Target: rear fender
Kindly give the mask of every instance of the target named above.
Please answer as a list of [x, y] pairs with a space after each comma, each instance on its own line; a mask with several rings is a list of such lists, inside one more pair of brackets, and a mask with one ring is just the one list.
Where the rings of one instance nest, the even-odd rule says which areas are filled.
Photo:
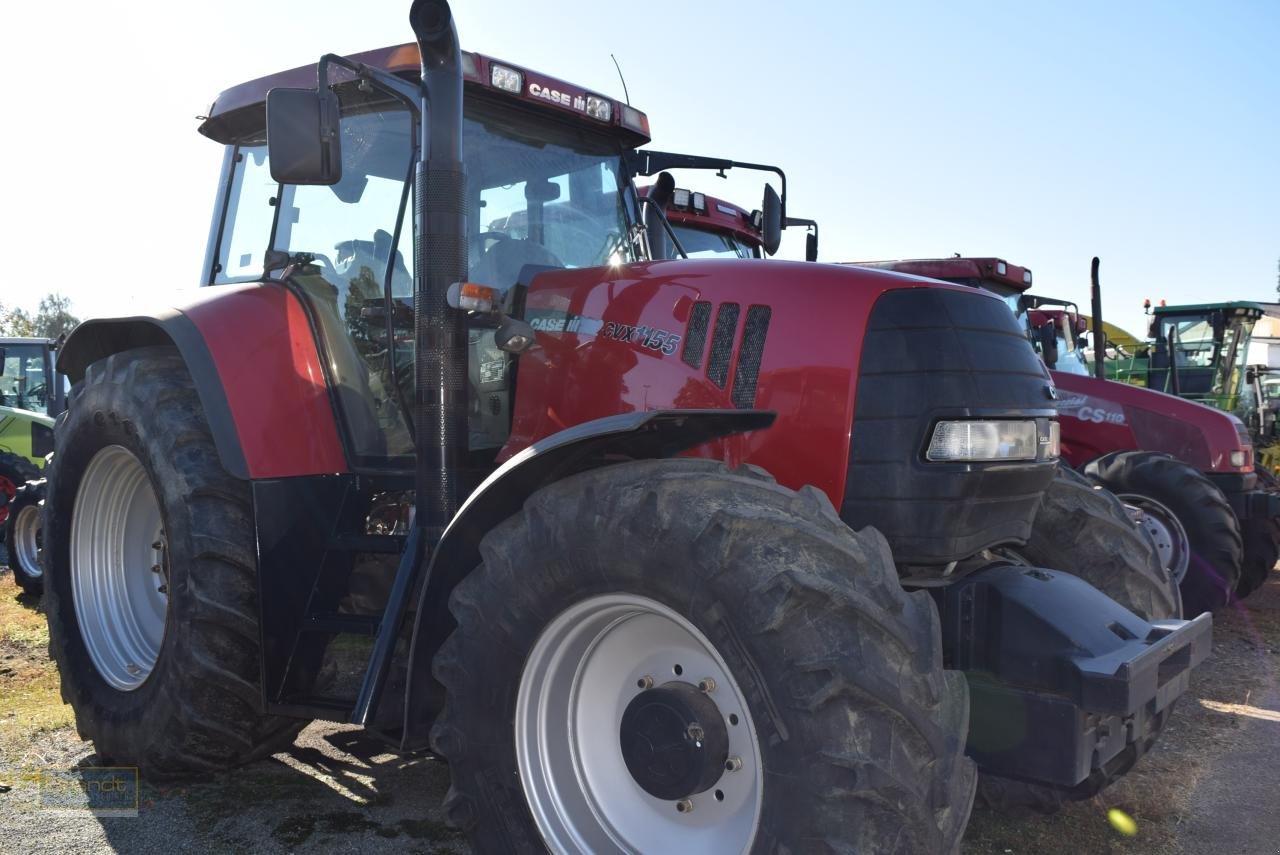
[[146, 346], [171, 345], [177, 348], [192, 376], [224, 469], [239, 479], [256, 479], [339, 473], [349, 471], [322, 362], [307, 312], [301, 301], [280, 283], [202, 288], [186, 301], [145, 312], [88, 320], [75, 329], [59, 352], [57, 369], [67, 375], [73, 384], [80, 381], [89, 365], [115, 353]]
[[420, 748], [426, 744], [428, 731], [442, 699], [430, 669], [434, 654], [454, 626], [448, 610], [448, 597], [454, 586], [480, 563], [480, 542], [487, 532], [519, 511], [527, 499], [540, 488], [577, 473], [628, 460], [667, 458], [725, 436], [768, 428], [777, 416], [765, 410], [718, 410], [642, 411], [607, 417], [568, 428], [534, 443], [508, 460], [469, 497], [445, 531], [429, 563], [417, 608], [408, 661], [408, 680], [404, 696], [403, 747]]

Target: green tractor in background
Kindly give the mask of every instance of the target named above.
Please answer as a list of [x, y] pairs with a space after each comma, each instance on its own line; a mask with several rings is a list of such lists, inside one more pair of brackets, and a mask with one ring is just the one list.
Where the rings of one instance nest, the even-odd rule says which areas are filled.
[[66, 407], [66, 380], [56, 373], [55, 358], [58, 341], [41, 338], [0, 338], [0, 522], [8, 565], [13, 569], [15, 581], [26, 593], [39, 594], [42, 588], [42, 575], [39, 559], [41, 544], [40, 519], [45, 487], [42, 474], [47, 456], [53, 452], [53, 422]]
[[1236, 414], [1249, 428], [1259, 469], [1272, 479], [1280, 473], [1280, 437], [1277, 433], [1275, 413], [1280, 397], [1270, 366], [1250, 363], [1250, 346], [1255, 326], [1266, 312], [1259, 303], [1237, 301], [1171, 306], [1146, 307], [1152, 316], [1147, 343], [1128, 357], [1107, 362], [1107, 378], [1142, 386], [1203, 403]]

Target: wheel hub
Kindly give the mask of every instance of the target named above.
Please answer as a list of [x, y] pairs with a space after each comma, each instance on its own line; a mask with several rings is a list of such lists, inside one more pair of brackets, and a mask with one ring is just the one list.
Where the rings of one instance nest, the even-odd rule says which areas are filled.
[[659, 799], [678, 800], [709, 790], [723, 774], [729, 751], [729, 735], [724, 719], [713, 701], [690, 683], [672, 681], [660, 687], [648, 689], [635, 697], [624, 711], [619, 730], [622, 755], [631, 776], [642, 789]]
[[1136, 523], [1146, 532], [1156, 549], [1159, 559], [1175, 582], [1180, 584], [1185, 576], [1190, 562], [1190, 551], [1189, 540], [1184, 527], [1176, 515], [1164, 504], [1150, 497], [1137, 494], [1117, 494], [1118, 498], [1127, 506]]

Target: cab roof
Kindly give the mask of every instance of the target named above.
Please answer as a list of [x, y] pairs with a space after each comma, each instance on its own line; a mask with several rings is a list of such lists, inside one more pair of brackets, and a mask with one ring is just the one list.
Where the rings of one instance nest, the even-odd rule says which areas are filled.
[[[624, 103], [576, 85], [481, 54], [463, 51], [462, 58], [464, 81], [468, 92], [489, 92], [546, 112], [574, 118], [584, 126], [597, 126], [620, 136], [631, 146], [642, 145], [650, 140], [648, 118], [644, 113]], [[214, 102], [199, 128], [200, 133], [223, 144], [238, 142], [247, 134], [260, 134], [265, 126], [265, 102], [268, 91], [276, 87], [309, 88], [315, 87], [317, 70], [314, 63], [245, 82], [223, 91]], [[352, 54], [348, 59], [416, 81], [420, 72], [420, 55], [415, 42]], [[494, 67], [518, 72], [519, 93], [494, 85]], [[609, 119], [598, 119], [588, 114], [585, 103], [589, 95], [608, 101], [611, 106]], [[499, 75], [509, 81], [511, 75]]]
[[1201, 314], [1218, 310], [1232, 311], [1251, 317], [1260, 318], [1264, 312], [1262, 305], [1257, 303], [1244, 301], [1234, 301], [1232, 302], [1224, 302], [1176, 305], [1164, 305], [1153, 307], [1153, 313], [1158, 315], [1167, 314]]
[[1000, 282], [1018, 291], [1026, 291], [1032, 285], [1032, 274], [1029, 269], [1010, 264], [1002, 259], [994, 257], [950, 257], [952, 258], [913, 259], [864, 262], [850, 262], [857, 266], [891, 270], [936, 279], [973, 279]]

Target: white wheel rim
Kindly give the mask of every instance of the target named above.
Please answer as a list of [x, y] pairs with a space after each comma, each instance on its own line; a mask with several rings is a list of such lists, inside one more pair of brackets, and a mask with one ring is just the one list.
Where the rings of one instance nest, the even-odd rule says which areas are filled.
[[[518, 692], [515, 731], [520, 778], [529, 807], [548, 847], [557, 852], [731, 853], [747, 851], [756, 836], [763, 791], [763, 771], [757, 735], [743, 695], [723, 659], [703, 634], [680, 614], [649, 598], [613, 593], [585, 600], [562, 613], [543, 631], [525, 664]], [[707, 790], [689, 797], [692, 808], [652, 796], [629, 773], [620, 746], [619, 729], [623, 713], [642, 688], [646, 676], [658, 686], [677, 680], [695, 685], [709, 677], [716, 688], [707, 694], [723, 717], [729, 738], [729, 757], [740, 767], [727, 771]]]
[[155, 666], [164, 635], [168, 601], [165, 589], [168, 571], [162, 519], [158, 502], [144, 467], [134, 454], [120, 446], [108, 446], [97, 452], [85, 470], [74, 504], [71, 523], [70, 556], [73, 599], [82, 639], [97, 671], [108, 684], [122, 691], [133, 691], [143, 684]]
[[1190, 551], [1189, 540], [1184, 527], [1175, 514], [1164, 504], [1147, 496], [1136, 494], [1116, 494], [1122, 502], [1138, 509], [1141, 513], [1137, 521], [1152, 539], [1162, 564], [1169, 572], [1175, 583], [1180, 584], [1186, 576], [1190, 561]]
[[42, 566], [40, 562], [41, 542], [40, 523], [41, 503], [29, 504], [20, 509], [15, 519], [13, 548], [15, 561], [24, 574], [31, 578], [40, 578], [42, 574]]

